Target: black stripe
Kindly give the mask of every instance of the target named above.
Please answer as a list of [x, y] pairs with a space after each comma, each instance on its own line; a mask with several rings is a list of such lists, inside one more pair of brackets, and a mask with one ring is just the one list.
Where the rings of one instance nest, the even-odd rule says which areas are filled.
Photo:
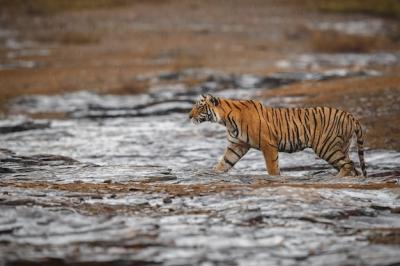
[[[227, 118], [229, 122], [233, 128], [233, 130], [231, 133], [228, 129], [228, 131], [231, 136], [231, 137], [236, 138], [237, 138], [239, 131], [238, 133], [238, 128], [236, 122], [235, 122], [230, 114], [233, 112], [231, 111], [227, 116]], [[232, 133], [233, 135], [230, 134]]]
[[232, 109], [232, 107], [229, 100], [225, 100], [226, 104]]
[[337, 144], [336, 137], [334, 138], [330, 141], [328, 145], [326, 145], [327, 149], [326, 150], [321, 156], [323, 158], [325, 158], [326, 153], [331, 150], [333, 144]]
[[286, 109], [285, 115], [287, 127], [288, 133], [288, 139], [289, 145], [290, 147], [289, 152], [292, 152], [293, 151], [292, 138], [291, 129], [289, 125], [289, 118], [288, 109]]
[[312, 144], [315, 143], [316, 140], [315, 137], [317, 126], [317, 120], [315, 114], [315, 110], [313, 109], [311, 109], [311, 113], [313, 117], [314, 121], [314, 130], [312, 140]]
[[217, 120], [217, 118], [216, 114], [213, 109], [210, 109], [211, 112], [215, 120]]
[[[218, 105], [220, 106], [222, 110], [226, 113], [226, 111], [224, 107], [223, 108], [223, 104]], [[226, 102], [226, 100], [223, 100], [221, 99], [222, 104], [224, 102]]]
[[349, 129], [349, 125], [350, 127], [352, 123], [350, 120], [350, 117], [348, 113], [346, 115], [346, 129], [345, 127], [346, 131], [343, 133], [348, 134], [348, 132], [351, 132], [351, 129]]
[[224, 161], [230, 165], [232, 168], [234, 165], [234, 163], [230, 162], [224, 155]]
[[304, 109], [304, 113], [305, 111], [304, 116], [304, 117], [307, 123], [309, 120], [308, 110], [306, 109]]
[[298, 147], [297, 143], [299, 142], [300, 138], [299, 130], [295, 121], [295, 110], [293, 109], [290, 110], [293, 112], [293, 119], [294, 133], [296, 133], [296, 136], [294, 140], [295, 142], [295, 147], [296, 145], [295, 149], [297, 150], [298, 149], [297, 145]]
[[[331, 113], [332, 109], [330, 108], [324, 108], [324, 113], [325, 117], [327, 117], [326, 129], [324, 125], [324, 128], [323, 132], [325, 132], [329, 129], [331, 118]], [[328, 115], [325, 115], [325, 109], [327, 109], [328, 113]]]
[[281, 148], [282, 134], [282, 130], [279, 116], [276, 109], [272, 109], [272, 110], [274, 114], [273, 118], [276, 118], [272, 121], [275, 121], [275, 128], [278, 130], [277, 126], [279, 126], [279, 131], [277, 133], [277, 137], [279, 138], [278, 141], [278, 146], [280, 150]]
[[[279, 140], [279, 144], [280, 150], [285, 150], [286, 148], [286, 132], [287, 131], [283, 130], [283, 123], [284, 121], [282, 113], [282, 109], [280, 107], [277, 111], [277, 118], [279, 122], [279, 129], [281, 134], [280, 134], [281, 136]], [[284, 146], [282, 147], [281, 148], [281, 143]], [[278, 113], [279, 110], [279, 115]], [[283, 140], [283, 144], [282, 142]]]
[[241, 104], [246, 108], [248, 108], [248, 105], [241, 101], [238, 102]]
[[342, 110], [341, 113], [339, 117], [339, 121], [340, 125], [338, 125], [338, 135], [343, 135], [344, 132], [342, 131], [344, 130], [343, 123], [343, 117], [345, 114], [344, 110], [343, 112]]
[[231, 103], [234, 105], [235, 109], [236, 107], [240, 112], [241, 110], [241, 108], [234, 102]]
[[[336, 139], [335, 135], [332, 135], [332, 129], [333, 131], [336, 127], [337, 128], [338, 119], [339, 118], [335, 117], [333, 122], [328, 132], [327, 133], [327, 137], [324, 142], [321, 151], [322, 156], [324, 156], [329, 149], [329, 147]], [[329, 140], [330, 145], [326, 145]], [[331, 138], [334, 140], [330, 141], [331, 139]], [[325, 153], [324, 151], [325, 148]], [[336, 112], [335, 113], [336, 115]]]
[[233, 144], [241, 145], [241, 143], [232, 141], [233, 140], [228, 139], [228, 143], [229, 142]]
[[332, 109], [336, 112], [333, 114], [334, 118], [333, 116], [333, 121], [334, 122], [330, 123], [331, 120], [329, 115], [329, 120], [328, 124], [327, 129], [328, 130], [327, 135], [329, 135], [333, 132], [331, 131], [336, 128], [338, 121], [338, 117], [336, 115], [337, 110], [336, 109]]
[[238, 127], [236, 121], [232, 118], [231, 117], [231, 122], [233, 125], [235, 129], [235, 133], [236, 131], [235, 136], [237, 137], [239, 132]]
[[350, 132], [353, 132], [354, 129], [352, 128], [356, 125], [355, 124], [353, 116], [350, 115], [351, 119], [351, 128]]
[[310, 136], [309, 121], [308, 112], [306, 109], [302, 109], [302, 111], [300, 111], [305, 113], [303, 115], [301, 112], [300, 120], [301, 124], [304, 134], [304, 146], [309, 146], [309, 134]]
[[[302, 113], [305, 110], [303, 109], [297, 108], [293, 111], [295, 111], [295, 117], [298, 120], [294, 119], [294, 124], [296, 125], [296, 129], [299, 135], [298, 144], [302, 147], [306, 144], [306, 140], [305, 139], [306, 133], [304, 129], [304, 121], [302, 121], [303, 116]], [[300, 125], [301, 126], [298, 126], [297, 121], [299, 121]], [[304, 142], [302, 139], [303, 136]]]
[[340, 152], [340, 150], [333, 150], [331, 154], [325, 159], [326, 161], [331, 163], [333, 165], [339, 161], [344, 159], [346, 158], [343, 154], [342, 157], [339, 158], [332, 162], [330, 160], [333, 156], [335, 154], [338, 152]]
[[250, 100], [251, 103], [257, 111], [258, 111], [258, 110], [254, 101]]
[[[328, 133], [327, 131], [327, 137], [324, 143], [324, 147], [321, 150], [321, 154], [326, 146], [327, 148], [327, 145], [326, 145], [328, 141], [330, 141], [333, 136], [333, 140], [331, 141], [336, 140], [336, 138], [337, 134], [332, 134], [332, 130], [337, 129], [338, 125], [337, 127], [338, 121], [336, 116], [329, 131]], [[325, 154], [329, 149], [328, 147], [326, 151], [325, 149]]]
[[241, 158], [241, 156], [234, 150], [232, 148], [228, 147], [228, 150], [235, 154], [238, 158]]
[[[323, 120], [323, 115], [321, 113], [322, 111], [317, 108], [317, 113], [318, 113], [321, 120], [321, 126], [322, 130], [323, 130], [325, 123], [324, 118]], [[317, 136], [318, 138], [317, 143], [315, 144], [317, 144], [315, 148], [315, 150], [317, 153], [321, 153], [318, 150], [322, 135], [323, 135], [323, 131]]]

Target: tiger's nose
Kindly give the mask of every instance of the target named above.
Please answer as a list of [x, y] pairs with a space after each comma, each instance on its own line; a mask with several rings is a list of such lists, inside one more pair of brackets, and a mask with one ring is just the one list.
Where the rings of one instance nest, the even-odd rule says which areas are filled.
[[189, 114], [189, 119], [192, 119], [193, 118], [193, 114], [192, 110]]

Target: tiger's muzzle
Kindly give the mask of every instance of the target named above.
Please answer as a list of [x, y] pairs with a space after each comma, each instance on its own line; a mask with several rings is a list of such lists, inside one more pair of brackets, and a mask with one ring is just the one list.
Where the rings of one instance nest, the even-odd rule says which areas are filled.
[[201, 123], [207, 121], [207, 119], [206, 115], [202, 114], [192, 114], [195, 112], [191, 111], [189, 114], [189, 119], [190, 119], [192, 123], [196, 124], [200, 124]]

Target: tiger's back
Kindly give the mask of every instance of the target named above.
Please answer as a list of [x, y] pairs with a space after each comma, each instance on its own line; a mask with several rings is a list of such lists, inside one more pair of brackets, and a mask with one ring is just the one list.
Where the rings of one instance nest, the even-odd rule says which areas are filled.
[[279, 151], [289, 153], [299, 151], [308, 148], [312, 148], [318, 156], [330, 163], [336, 168], [340, 170], [342, 166], [350, 161], [348, 154], [349, 148], [354, 134], [356, 135], [360, 158], [360, 162], [363, 173], [366, 177], [365, 164], [363, 154], [363, 140], [361, 127], [358, 120], [351, 114], [342, 110], [328, 107], [316, 107], [314, 108], [266, 108], [266, 112], [272, 112], [272, 115], [267, 117], [274, 117], [269, 122], [275, 130], [275, 143]]
[[[291, 153], [302, 150], [306, 148], [311, 148], [317, 151], [322, 151], [323, 147], [332, 142], [335, 138], [350, 139], [354, 132], [355, 119], [352, 115], [344, 111], [327, 107], [318, 107], [314, 108], [266, 108], [266, 112], [272, 112], [271, 116], [267, 116], [267, 123], [273, 127], [275, 134], [277, 145], [279, 151]], [[268, 121], [268, 117], [274, 118]]]
[[[227, 133], [228, 145], [223, 158], [215, 168], [225, 170], [231, 168], [251, 147], [262, 151], [266, 161], [267, 169], [270, 174], [279, 174], [278, 157], [278, 151], [291, 153], [308, 148], [312, 148], [318, 156], [330, 163], [338, 170], [340, 176], [359, 173], [355, 170], [354, 164], [350, 159], [348, 153], [353, 135], [356, 134], [359, 153], [360, 163], [364, 176], [366, 176], [365, 165], [363, 155], [363, 138], [360, 123], [350, 113], [330, 107], [300, 108], [275, 108], [263, 106], [260, 102], [249, 100], [232, 100], [220, 98], [209, 95], [209, 101], [204, 97], [204, 102], [206, 107], [202, 117], [206, 117], [205, 121], [212, 121], [220, 123], [226, 127]], [[195, 107], [190, 114], [195, 114]]]

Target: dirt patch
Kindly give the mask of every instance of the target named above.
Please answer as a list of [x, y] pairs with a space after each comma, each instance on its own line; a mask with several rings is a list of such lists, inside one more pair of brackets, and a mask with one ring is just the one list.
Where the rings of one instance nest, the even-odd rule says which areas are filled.
[[156, 206], [152, 206], [148, 204], [130, 205], [123, 204], [119, 205], [113, 205], [101, 203], [92, 203], [90, 204], [84, 203], [71, 206], [82, 214], [89, 215], [120, 215], [124, 216], [139, 215], [144, 215], [154, 217], [158, 217], [162, 216], [166, 214], [171, 215], [212, 215], [213, 211], [211, 210], [198, 209], [190, 208], [186, 209], [166, 208], [168, 207], [161, 208], [161, 205]]
[[[24, 127], [24, 131], [12, 132], [7, 127], [15, 122], [14, 116], [1, 122], [8, 133], [0, 136], [5, 149], [0, 151], [0, 244], [0, 261], [11, 265], [40, 264], [91, 265], [100, 264], [131, 265], [194, 265], [211, 264], [232, 265], [245, 263], [274, 265], [291, 264], [319, 265], [331, 261], [337, 264], [395, 264], [399, 262], [397, 235], [382, 233], [380, 228], [399, 229], [398, 167], [399, 153], [386, 150], [366, 150], [369, 178], [336, 178], [334, 170], [308, 150], [292, 155], [280, 154], [283, 176], [278, 178], [266, 175], [264, 162], [258, 153], [249, 152], [230, 173], [218, 175], [207, 171], [221, 154], [225, 146], [223, 129], [215, 125], [189, 125], [186, 112], [198, 94], [211, 92], [234, 98], [258, 98], [265, 88], [267, 97], [282, 96], [274, 99], [286, 106], [301, 105], [333, 105], [351, 111], [360, 116], [367, 129], [367, 146], [390, 148], [387, 142], [380, 142], [383, 136], [397, 148], [397, 123], [389, 130], [388, 121], [398, 122], [398, 67], [400, 59], [391, 43], [381, 42], [391, 32], [397, 22], [358, 15], [335, 15], [310, 11], [303, 1], [254, 0], [248, 1], [133, 1], [132, 5], [123, 0], [114, 5], [109, 1], [57, 1], [39, 0], [23, 7], [25, 11], [8, 12], [1, 8], [0, 51], [0, 106], [5, 109], [9, 99], [30, 94], [46, 94], [34, 97], [21, 97], [13, 102], [14, 112], [33, 113], [35, 118], [52, 119], [46, 128]], [[341, 35], [348, 34], [347, 27], [369, 36], [382, 32], [378, 41], [358, 36], [338, 49], [334, 47], [328, 55], [314, 52], [329, 50], [330, 41], [323, 35], [318, 49], [309, 44], [313, 31], [326, 31], [333, 27]], [[24, 1], [0, 1], [15, 6]], [[357, 54], [336, 54], [342, 51], [357, 51]], [[386, 127], [381, 132], [374, 127]]]
[[[318, 52], [327, 53], [364, 53], [389, 50], [398, 50], [397, 40], [393, 41], [393, 40], [385, 36], [364, 36], [348, 34], [344, 34], [334, 30], [319, 31], [317, 30], [311, 32], [311, 47], [314, 51]], [[394, 39], [397, 39], [398, 36], [395, 36]]]
[[75, 183], [58, 184], [46, 182], [37, 182], [33, 183], [27, 182], [14, 183], [8, 182], [1, 182], [0, 186], [7, 187], [11, 187], [35, 189], [52, 189], [64, 191], [86, 193], [96, 193], [96, 195], [108, 195], [116, 193], [134, 193], [138, 191], [151, 194], [156, 193], [167, 194], [172, 197], [193, 196], [198, 196], [238, 190], [252, 190], [260, 188], [277, 187], [289, 187], [315, 189], [350, 189], [371, 190], [400, 188], [400, 186], [394, 182], [351, 183], [313, 183], [290, 181], [283, 181], [279, 180], [273, 181], [267, 181], [257, 180], [250, 184], [231, 184], [224, 182], [212, 182], [205, 184], [166, 184], [142, 182], [138, 182], [103, 184], [83, 183], [79, 182]]
[[41, 0], [30, 2], [23, 1], [19, 0], [0, 0], [0, 6], [5, 9], [9, 12], [24, 13], [31, 15], [51, 15], [62, 12], [74, 10], [96, 9], [101, 8], [113, 8], [121, 6], [127, 5], [133, 1], [121, 0], [107, 0], [93, 1], [91, 0], [87, 1], [71, 0], [73, 1], [63, 0], [54, 1], [48, 0]]
[[[54, 12], [52, 16], [45, 16], [29, 13], [22, 13], [15, 16], [8, 12], [4, 12], [4, 27], [17, 34], [6, 37], [22, 47], [23, 53], [9, 59], [10, 49], [6, 46], [0, 44], [0, 57], [9, 64], [24, 60], [30, 62], [31, 68], [5, 69], [0, 71], [0, 80], [4, 90], [0, 91], [1, 107], [10, 99], [20, 95], [37, 94], [52, 94], [80, 90], [91, 90], [110, 93], [134, 93], [143, 92], [142, 88], [137, 89], [133, 79], [134, 75], [164, 70], [172, 71], [188, 68], [211, 68], [232, 73], [269, 73], [278, 69], [274, 62], [291, 54], [300, 54], [308, 51], [307, 23], [304, 19], [304, 13], [310, 19], [319, 15], [308, 11], [286, 1], [233, 1], [228, 3], [224, 1], [142, 1], [121, 7], [117, 2], [112, 10], [107, 8], [111, 1], [90, 1], [84, 4], [67, 1], [59, 1], [55, 2], [44, 0], [30, 4], [34, 6], [49, 6], [58, 5], [60, 9], [64, 7], [67, 12]], [[22, 5], [22, 1], [3, 1], [3, 5], [14, 5], [30, 9], [29, 5]], [[35, 55], [35, 51], [42, 49], [46, 51], [45, 55]]]
[[400, 228], [390, 228], [386, 229], [377, 229], [372, 231], [368, 237], [368, 241], [371, 243], [375, 244], [392, 245], [400, 245]]
[[378, 6], [375, 0], [351, 0], [347, 1], [333, 0], [324, 1], [312, 0], [307, 0], [308, 5], [313, 8], [326, 12], [337, 13], [361, 13], [380, 16], [398, 18], [400, 17], [400, 5], [398, 1], [394, 0], [387, 0], [381, 1]]
[[98, 32], [87, 33], [87, 32], [72, 31], [68, 31], [56, 34], [58, 33], [51, 32], [44, 35], [40, 35], [36, 37], [36, 40], [40, 42], [49, 43], [55, 43], [55, 42], [67, 45], [80, 45], [95, 44], [100, 42], [102, 37], [102, 34]]

